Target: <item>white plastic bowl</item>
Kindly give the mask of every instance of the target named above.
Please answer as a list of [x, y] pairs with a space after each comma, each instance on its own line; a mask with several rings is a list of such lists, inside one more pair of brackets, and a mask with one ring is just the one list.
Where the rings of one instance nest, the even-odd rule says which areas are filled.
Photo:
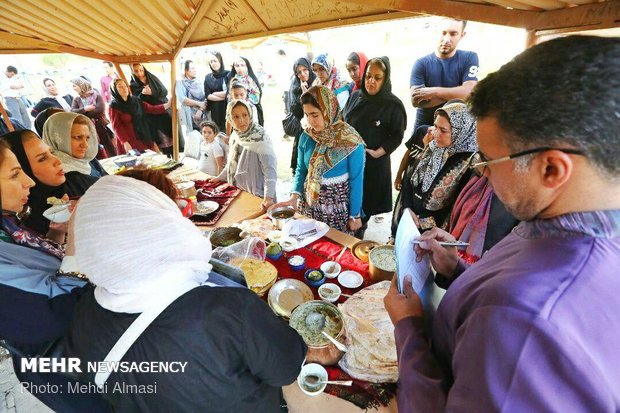
[[[328, 278], [332, 279], [337, 277], [341, 271], [341, 269], [342, 269], [340, 264], [334, 261], [325, 261], [320, 267], [320, 268], [324, 273], [325, 277]], [[333, 269], [332, 272], [328, 271], [329, 269]]]
[[[318, 293], [321, 299], [331, 303], [335, 303], [339, 299], [342, 292], [341, 288], [337, 284], [333, 283], [325, 283], [318, 288]], [[330, 289], [334, 292], [328, 295], [325, 295], [325, 290]]]
[[49, 208], [43, 212], [43, 216], [52, 222], [57, 223], [64, 223], [69, 221], [71, 214], [69, 210], [69, 204], [63, 204], [61, 205], [56, 205]]
[[303, 366], [299, 375], [297, 379], [297, 382], [301, 390], [307, 395], [311, 396], [315, 396], [323, 392], [326, 387], [325, 383], [318, 385], [316, 390], [310, 390], [308, 386], [304, 381], [305, 377], [309, 375], [313, 375], [319, 377], [319, 381], [324, 381], [328, 380], [328, 374], [325, 368], [319, 364], [315, 363], [310, 363]]

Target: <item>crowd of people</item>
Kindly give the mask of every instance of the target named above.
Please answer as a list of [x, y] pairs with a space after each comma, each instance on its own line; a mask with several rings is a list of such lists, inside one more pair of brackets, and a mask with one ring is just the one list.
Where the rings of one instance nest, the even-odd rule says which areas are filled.
[[[465, 21], [444, 19], [437, 49], [415, 61], [410, 80], [411, 102], [417, 109], [414, 129], [393, 181], [390, 156], [401, 144], [408, 123], [404, 104], [392, 91], [390, 59], [352, 52], [344, 65], [352, 80], [346, 82], [332, 56], [324, 53], [295, 60], [282, 128], [294, 138], [293, 183], [290, 199], [277, 203], [276, 151], [264, 124], [263, 90], [248, 58], [238, 57], [227, 70], [220, 52], [209, 51], [210, 74], [200, 83], [193, 61], [185, 61], [183, 77], [175, 86], [187, 132], [198, 130], [202, 136], [198, 169], [262, 198], [262, 208], [287, 205], [338, 230], [363, 238], [370, 217], [393, 211], [393, 231], [408, 208], [422, 234], [414, 249], [419, 259], [428, 256], [436, 272], [435, 283], [448, 290], [433, 319], [432, 330], [426, 330], [423, 304], [407, 279], [400, 293], [395, 278], [384, 302], [395, 328], [399, 368], [398, 408], [400, 412], [543, 411], [612, 412], [620, 410], [620, 357], [615, 354], [620, 302], [615, 293], [620, 271], [619, 134], [620, 126], [619, 39], [583, 36], [560, 38], [531, 48], [479, 82], [477, 53], [456, 49], [467, 28]], [[301, 336], [279, 320], [255, 294], [210, 271], [211, 244], [177, 207], [173, 184], [163, 172], [139, 169], [108, 177], [96, 158], [149, 149], [171, 154], [172, 124], [166, 86], [141, 64], [133, 64], [130, 83], [116, 75], [107, 61], [100, 91], [85, 76], [70, 80], [78, 96], [60, 96], [53, 78], [42, 81], [47, 94], [33, 109], [35, 134], [18, 92], [23, 85], [10, 65], [1, 89], [17, 131], [0, 136], [0, 338], [10, 350], [19, 380], [41, 382], [79, 379], [20, 372], [20, 359], [46, 354], [52, 344], [62, 344], [65, 354], [86, 361], [102, 361], [127, 330], [152, 316], [147, 328], [120, 357], [130, 361], [187, 360], [190, 367], [183, 376], [157, 374], [160, 390], [155, 394], [36, 394], [46, 405], [63, 411], [147, 411], [242, 411], [277, 412], [285, 406], [280, 388], [296, 379], [307, 351]], [[42, 216], [50, 197], [79, 201], [68, 224], [52, 223]], [[133, 373], [111, 374], [108, 380], [146, 386], [154, 377]], [[462, 251], [440, 243], [457, 240], [469, 243]], [[79, 273], [60, 267], [72, 261]], [[392, 186], [400, 192], [393, 206]], [[97, 381], [93, 373], [80, 380]]]

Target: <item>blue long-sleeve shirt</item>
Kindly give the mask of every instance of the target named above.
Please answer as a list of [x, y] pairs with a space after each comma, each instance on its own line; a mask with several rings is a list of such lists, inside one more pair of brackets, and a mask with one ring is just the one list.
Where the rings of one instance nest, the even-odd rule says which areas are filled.
[[[360, 143], [351, 154], [335, 165], [322, 176], [325, 178], [334, 178], [349, 173], [350, 190], [349, 205], [350, 216], [355, 217], [359, 217], [361, 213], [361, 209], [363, 192], [363, 178], [365, 154], [364, 146]], [[298, 150], [298, 161], [292, 188], [292, 192], [304, 197], [304, 185], [308, 172], [309, 162], [317, 143], [304, 131], [299, 139]]]

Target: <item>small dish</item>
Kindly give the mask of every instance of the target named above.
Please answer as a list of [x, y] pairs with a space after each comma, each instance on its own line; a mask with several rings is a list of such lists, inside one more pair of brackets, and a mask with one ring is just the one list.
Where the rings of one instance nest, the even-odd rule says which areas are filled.
[[320, 267], [320, 268], [323, 272], [325, 276], [326, 277], [331, 279], [336, 278], [341, 271], [341, 265], [338, 263], [334, 261], [325, 261]]
[[323, 272], [319, 269], [309, 269], [305, 272], [304, 277], [306, 283], [312, 287], [318, 287], [325, 283], [326, 278]]
[[274, 230], [270, 232], [269, 232], [267, 236], [268, 239], [273, 242], [277, 242], [280, 243], [280, 242], [284, 236], [280, 230]]
[[279, 242], [282, 248], [285, 252], [289, 252], [293, 251], [298, 248], [298, 243], [294, 238], [285, 236], [282, 236]]
[[[328, 381], [328, 374], [325, 368], [319, 364], [315, 363], [310, 363], [303, 366], [299, 375], [297, 379], [297, 382], [301, 390], [307, 395], [311, 396], [315, 396], [323, 392], [327, 384], [321, 382]], [[311, 375], [319, 378], [319, 383], [315, 384], [308, 384], [304, 378]]]
[[207, 215], [212, 213], [219, 209], [219, 205], [217, 202], [211, 201], [200, 201], [195, 204], [194, 209], [194, 215]]
[[123, 167], [128, 168], [133, 167], [136, 165], [137, 161], [137, 157], [135, 156], [122, 156], [112, 161], [119, 167]]
[[273, 242], [267, 247], [266, 252], [266, 256], [271, 259], [273, 260], [277, 260], [283, 255], [283, 251], [281, 247], [278, 243], [274, 242]]
[[304, 269], [305, 267], [305, 262], [306, 264], [305, 258], [299, 255], [293, 255], [295, 256], [291, 256], [288, 260], [288, 262], [290, 266], [293, 271], [299, 271]]
[[71, 214], [69, 210], [69, 204], [63, 204], [59, 205], [56, 205], [49, 208], [43, 212], [43, 216], [52, 222], [57, 223], [64, 223], [69, 221]]
[[363, 284], [363, 279], [362, 275], [355, 271], [348, 270], [340, 273], [338, 277], [338, 281], [342, 286], [347, 288], [354, 289], [359, 287]]
[[333, 283], [325, 283], [318, 288], [319, 297], [323, 300], [331, 303], [335, 303], [339, 299], [342, 292], [341, 288], [337, 284]]

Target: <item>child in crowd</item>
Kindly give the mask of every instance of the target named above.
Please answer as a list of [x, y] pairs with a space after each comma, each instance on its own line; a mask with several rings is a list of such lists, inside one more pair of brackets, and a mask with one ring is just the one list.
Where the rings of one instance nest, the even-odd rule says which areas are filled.
[[219, 129], [215, 123], [211, 121], [204, 121], [200, 126], [203, 139], [200, 146], [200, 157], [198, 165], [198, 169], [207, 174], [214, 177], [219, 175], [224, 167], [225, 159], [225, 154], [223, 149], [219, 142], [215, 139], [219, 132]]

